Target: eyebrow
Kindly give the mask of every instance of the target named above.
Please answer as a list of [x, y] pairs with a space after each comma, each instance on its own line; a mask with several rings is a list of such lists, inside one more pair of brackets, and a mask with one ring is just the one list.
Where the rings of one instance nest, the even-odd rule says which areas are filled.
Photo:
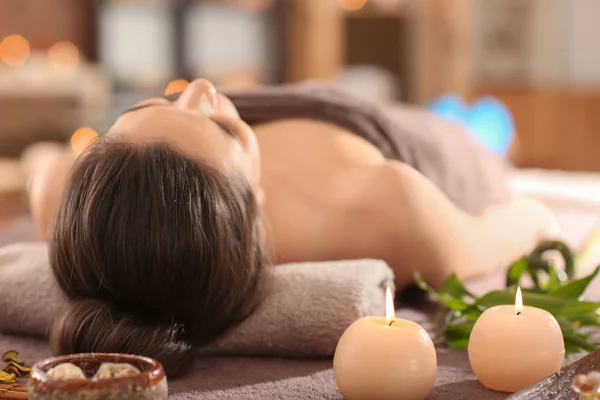
[[[138, 106], [135, 106], [123, 112], [122, 115], [131, 112], [137, 111], [137, 110], [153, 106], [158, 106], [167, 105], [165, 104], [151, 103], [149, 104], [142, 105]], [[171, 103], [172, 103], [178, 100], [182, 93], [180, 92], [181, 93], [176, 93], [164, 96], [160, 96], [163, 98], [167, 100]]]
[[134, 112], [138, 110], [150, 107], [159, 106], [166, 106], [169, 104], [150, 103], [149, 104], [139, 105], [140, 106], [135, 106], [124, 111], [121, 115], [124, 115], [128, 113]]

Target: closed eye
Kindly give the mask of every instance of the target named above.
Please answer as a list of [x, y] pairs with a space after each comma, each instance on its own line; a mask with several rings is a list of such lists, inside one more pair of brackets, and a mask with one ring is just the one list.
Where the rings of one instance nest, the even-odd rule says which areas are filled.
[[225, 121], [217, 119], [213, 119], [213, 122], [217, 125], [226, 133], [230, 136], [234, 138], [235, 140], [240, 141], [240, 138], [238, 133], [236, 129], [229, 123]]

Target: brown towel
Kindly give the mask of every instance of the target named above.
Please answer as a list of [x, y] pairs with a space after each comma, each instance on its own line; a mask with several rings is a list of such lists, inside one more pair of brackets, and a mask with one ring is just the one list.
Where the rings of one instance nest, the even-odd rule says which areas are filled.
[[[346, 328], [357, 319], [369, 315], [385, 315], [385, 286], [393, 286], [394, 277], [391, 270], [384, 262], [372, 260], [349, 261], [289, 264], [273, 267], [273, 284], [266, 299], [256, 312], [240, 325], [208, 347], [200, 351], [205, 354], [234, 355], [292, 356], [303, 357], [328, 356], [333, 354], [338, 340]], [[0, 248], [0, 332], [40, 336], [44, 336], [53, 319], [65, 309], [67, 303], [55, 283], [49, 267], [46, 245], [38, 243], [23, 243]]]
[[389, 105], [361, 99], [335, 86], [313, 83], [277, 86], [238, 91], [225, 92], [238, 109], [240, 115], [247, 123], [254, 124], [283, 119], [298, 118], [319, 120], [337, 125], [362, 137], [380, 149], [385, 157], [403, 162], [413, 167], [431, 180], [459, 207], [468, 212], [479, 213], [485, 208], [507, 197], [507, 163], [487, 151], [461, 128], [419, 108], [407, 105]]

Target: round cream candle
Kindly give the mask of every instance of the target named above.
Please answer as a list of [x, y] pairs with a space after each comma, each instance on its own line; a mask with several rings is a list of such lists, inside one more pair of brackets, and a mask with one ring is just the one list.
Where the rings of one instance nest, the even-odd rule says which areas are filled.
[[565, 352], [563, 336], [558, 322], [549, 312], [535, 307], [523, 306], [521, 291], [518, 287], [515, 304], [488, 308], [476, 321], [469, 339], [468, 352], [471, 368], [481, 383], [489, 389], [505, 392], [516, 392], [528, 387], [553, 374], [561, 368]]
[[368, 317], [357, 320], [343, 334], [337, 346], [333, 362], [335, 378], [339, 389], [345, 400], [422, 400], [428, 395], [437, 374], [437, 359], [435, 349], [431, 339], [425, 330], [419, 325], [410, 321], [396, 318], [391, 290], [387, 287], [386, 296], [386, 317]]

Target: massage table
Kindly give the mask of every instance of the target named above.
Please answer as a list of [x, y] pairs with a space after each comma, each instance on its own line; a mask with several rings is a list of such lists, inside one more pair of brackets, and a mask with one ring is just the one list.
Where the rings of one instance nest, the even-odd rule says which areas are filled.
[[[213, 358], [199, 357], [193, 372], [184, 378], [169, 382], [171, 399], [183, 400], [188, 399], [341, 399], [334, 380], [331, 359], [293, 359], [233, 357]], [[511, 179], [511, 189], [518, 194], [525, 194], [538, 198], [547, 204], [555, 213], [563, 232], [563, 239], [579, 251], [600, 225], [600, 174], [571, 173], [536, 170], [515, 171]], [[435, 385], [428, 398], [434, 400], [470, 399], [475, 400], [507, 399], [508, 394], [489, 391], [478, 382], [470, 369], [466, 351], [446, 348], [435, 335], [439, 369]], [[0, 353], [10, 349], [19, 350], [23, 359], [30, 364], [52, 355], [45, 341], [33, 338], [18, 337], [0, 334]], [[413, 320], [433, 332], [432, 317], [436, 310], [436, 304], [426, 301], [414, 307], [401, 307], [397, 312], [398, 317]], [[32, 240], [34, 232], [30, 218], [23, 218], [0, 232], [0, 246], [15, 242]], [[503, 283], [503, 270], [495, 274], [467, 283], [473, 291], [480, 293], [501, 287]], [[583, 263], [586, 270], [600, 261], [600, 249], [590, 249]], [[590, 298], [600, 299], [600, 281], [596, 280], [588, 292]], [[567, 361], [572, 361], [582, 355], [572, 355]]]

